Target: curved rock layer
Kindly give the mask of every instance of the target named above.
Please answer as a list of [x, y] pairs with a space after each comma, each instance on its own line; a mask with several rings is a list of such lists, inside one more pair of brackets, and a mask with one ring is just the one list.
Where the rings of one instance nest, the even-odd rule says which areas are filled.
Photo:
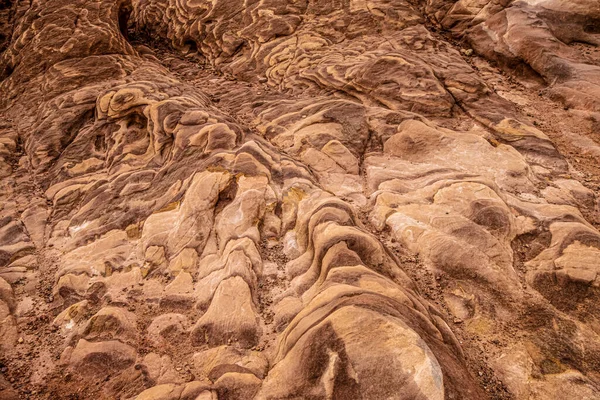
[[33, 0], [1, 3], [2, 36], [0, 99], [0, 398], [91, 398], [155, 400], [212, 399], [594, 399], [600, 397], [600, 234], [598, 227], [597, 175], [590, 178], [573, 165], [583, 155], [565, 149], [552, 127], [546, 133], [516, 93], [497, 91], [492, 81], [506, 79], [480, 56], [500, 64], [550, 108], [585, 121], [577, 143], [593, 165], [600, 160], [597, 134], [600, 108], [600, 59], [593, 48], [600, 42], [600, 7], [595, 0], [486, 1], [326, 0], [275, 1], [189, 0]]

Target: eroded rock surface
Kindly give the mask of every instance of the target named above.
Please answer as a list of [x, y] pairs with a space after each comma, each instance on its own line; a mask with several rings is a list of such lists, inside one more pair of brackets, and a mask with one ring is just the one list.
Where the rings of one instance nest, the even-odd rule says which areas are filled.
[[[598, 210], [600, 99], [600, 7], [596, 1], [319, 1], [146, 0], [98, 1], [33, 0], [1, 3], [0, 164], [0, 398], [214, 399], [592, 399], [600, 397], [600, 239]], [[573, 131], [552, 122], [551, 112], [577, 124]]]

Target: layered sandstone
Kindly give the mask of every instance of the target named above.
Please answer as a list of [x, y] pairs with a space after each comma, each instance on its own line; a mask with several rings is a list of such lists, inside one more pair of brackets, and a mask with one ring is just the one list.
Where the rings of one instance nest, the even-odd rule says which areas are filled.
[[1, 57], [0, 194], [0, 398], [240, 399], [486, 399], [591, 399], [600, 397], [600, 309], [600, 239], [598, 211], [600, 80], [600, 6], [594, 1], [320, 1], [145, 0], [97, 1], [34, 0], [3, 4], [1, 29], [7, 34]]

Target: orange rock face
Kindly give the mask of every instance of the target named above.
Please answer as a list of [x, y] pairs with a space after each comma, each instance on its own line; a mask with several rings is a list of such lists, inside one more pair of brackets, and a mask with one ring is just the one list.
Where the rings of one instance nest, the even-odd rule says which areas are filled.
[[596, 399], [600, 397], [600, 219], [597, 195], [600, 187], [600, 6], [596, 0], [522, 0], [518, 1], [390, 0], [119, 0], [21, 0], [0, 2], [0, 398], [185, 400], [202, 399], [528, 399]]

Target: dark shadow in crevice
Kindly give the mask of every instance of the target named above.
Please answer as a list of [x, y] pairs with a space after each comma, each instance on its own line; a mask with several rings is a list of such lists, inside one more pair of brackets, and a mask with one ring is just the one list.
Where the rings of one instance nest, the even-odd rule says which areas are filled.
[[131, 14], [131, 7], [127, 4], [122, 4], [119, 9], [118, 14], [118, 21], [119, 29], [121, 33], [126, 40], [129, 40], [129, 22]]
[[198, 49], [197, 44], [194, 40], [186, 40], [184, 43], [184, 47], [187, 48], [187, 53], [190, 54], [194, 54], [198, 53]]
[[[0, 70], [0, 82], [3, 81], [11, 76], [14, 71], [14, 67], [8, 63], [4, 66], [4, 68]], [[0, 67], [1, 69], [1, 65]]]
[[583, 31], [588, 34], [600, 34], [600, 20], [593, 20], [589, 22], [584, 26]]

